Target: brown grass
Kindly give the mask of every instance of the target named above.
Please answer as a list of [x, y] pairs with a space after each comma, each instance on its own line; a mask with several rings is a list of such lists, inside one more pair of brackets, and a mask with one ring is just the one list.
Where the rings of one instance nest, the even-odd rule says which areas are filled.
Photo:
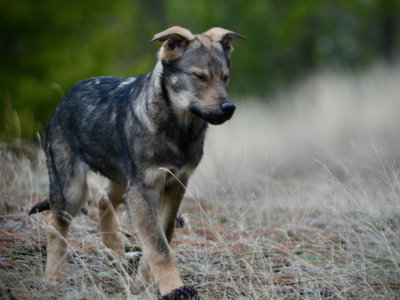
[[[352, 299], [395, 299], [400, 297], [400, 133], [400, 86], [400, 70], [377, 68], [362, 76], [323, 73], [307, 80], [291, 91], [275, 96], [279, 101], [272, 105], [264, 105], [249, 100], [240, 104], [233, 120], [225, 125], [211, 128], [206, 143], [206, 155], [189, 186], [182, 210], [187, 220], [186, 227], [177, 231], [173, 244], [185, 283], [196, 285], [204, 299]], [[98, 236], [97, 216], [93, 207], [89, 206], [89, 214], [76, 217], [69, 237], [71, 277], [62, 282], [51, 286], [42, 279], [45, 256], [45, 215], [26, 216], [31, 205], [47, 195], [47, 176], [42, 152], [29, 150], [19, 154], [2, 145], [0, 156], [0, 293], [18, 298], [116, 299], [134, 297], [132, 275], [136, 269], [133, 261], [127, 271], [107, 260], [106, 251]], [[154, 286], [138, 295], [138, 299], [153, 299], [157, 297]], [[136, 244], [134, 236], [126, 234], [127, 251]], [[120, 215], [125, 233], [131, 232], [122, 210]]]

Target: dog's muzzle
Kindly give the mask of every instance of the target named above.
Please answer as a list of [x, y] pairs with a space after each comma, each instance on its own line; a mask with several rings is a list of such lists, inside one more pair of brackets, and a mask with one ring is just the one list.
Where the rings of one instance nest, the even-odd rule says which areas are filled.
[[196, 106], [192, 105], [189, 108], [190, 112], [202, 119], [213, 125], [218, 125], [224, 123], [224, 122], [230, 120], [233, 115], [236, 108], [236, 107], [232, 102], [226, 101], [228, 102], [225, 102], [220, 105], [220, 109], [217, 111], [203, 111]]

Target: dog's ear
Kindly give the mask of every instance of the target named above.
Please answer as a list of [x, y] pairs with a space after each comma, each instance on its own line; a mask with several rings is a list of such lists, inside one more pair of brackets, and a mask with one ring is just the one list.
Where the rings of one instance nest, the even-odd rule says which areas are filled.
[[174, 26], [159, 33], [155, 34], [151, 41], [165, 41], [165, 42], [159, 53], [159, 59], [166, 60], [164, 61], [169, 61], [177, 59], [182, 55], [189, 42], [195, 39], [195, 37], [189, 30], [179, 26]]
[[230, 58], [230, 56], [234, 48], [231, 44], [232, 39], [235, 38], [245, 39], [246, 37], [240, 34], [233, 31], [218, 27], [213, 27], [203, 34], [208, 37], [212, 40], [220, 43], [221, 44], [224, 51], [228, 58]]

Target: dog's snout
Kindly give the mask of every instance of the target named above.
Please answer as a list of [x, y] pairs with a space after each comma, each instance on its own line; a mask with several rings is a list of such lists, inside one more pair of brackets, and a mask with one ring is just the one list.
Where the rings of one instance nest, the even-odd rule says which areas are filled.
[[221, 109], [223, 112], [224, 113], [233, 113], [235, 111], [236, 107], [233, 103], [229, 102], [226, 102], [221, 105]]

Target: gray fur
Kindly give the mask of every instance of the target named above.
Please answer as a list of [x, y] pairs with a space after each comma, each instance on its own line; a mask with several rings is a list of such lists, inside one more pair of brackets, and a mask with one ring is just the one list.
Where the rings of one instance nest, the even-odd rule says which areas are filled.
[[[179, 206], [184, 193], [183, 189], [174, 177], [185, 184], [203, 156], [203, 144], [208, 123], [220, 124], [230, 119], [235, 108], [229, 99], [227, 90], [230, 59], [225, 46], [204, 35], [196, 35], [187, 40], [178, 34], [171, 34], [167, 37], [161, 36], [158, 40], [166, 41], [159, 53], [159, 60], [151, 73], [134, 78], [96, 77], [80, 81], [66, 92], [52, 114], [46, 132], [47, 137], [45, 149], [50, 181], [49, 204], [60, 225], [68, 224], [79, 210], [85, 198], [87, 188], [85, 179], [88, 172], [92, 171], [100, 173], [125, 190], [124, 200], [135, 225], [141, 227], [138, 238], [149, 238], [160, 255], [167, 257]], [[162, 190], [169, 197], [176, 197], [165, 212], [163, 211]], [[165, 226], [162, 231], [158, 230], [160, 226], [159, 215], [164, 219]], [[174, 176], [159, 169], [167, 168]]]

